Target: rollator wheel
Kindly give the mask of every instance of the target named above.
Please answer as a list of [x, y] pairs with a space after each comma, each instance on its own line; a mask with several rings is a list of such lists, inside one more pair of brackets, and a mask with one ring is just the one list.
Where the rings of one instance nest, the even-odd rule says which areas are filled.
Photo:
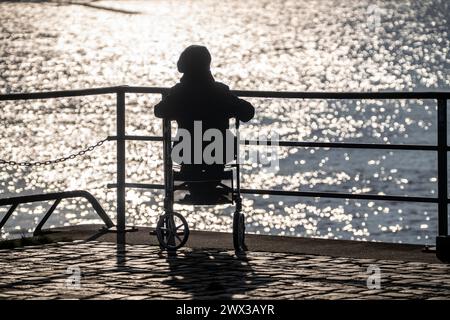
[[168, 212], [161, 216], [158, 221], [156, 228], [156, 234], [161, 248], [171, 251], [177, 250], [185, 244], [188, 239], [189, 235], [189, 230], [187, 222], [185, 218], [180, 214], [176, 212]]
[[247, 250], [247, 248], [245, 244], [245, 217], [243, 213], [239, 212], [235, 212], [233, 218], [233, 241], [234, 247], [236, 252], [242, 252]]

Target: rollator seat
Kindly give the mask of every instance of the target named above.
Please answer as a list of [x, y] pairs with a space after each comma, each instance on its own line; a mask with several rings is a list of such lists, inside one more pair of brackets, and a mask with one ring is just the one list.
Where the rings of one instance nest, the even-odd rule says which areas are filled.
[[233, 170], [226, 170], [222, 172], [210, 172], [206, 170], [205, 171], [197, 172], [194, 174], [190, 173], [192, 172], [173, 171], [173, 177], [174, 181], [195, 182], [208, 182], [212, 181], [233, 180]]
[[179, 171], [173, 171], [174, 189], [174, 202], [187, 205], [216, 205], [233, 203], [233, 190], [232, 186], [233, 174], [233, 170], [226, 170], [222, 172], [211, 172], [207, 170], [196, 172], [195, 173]]

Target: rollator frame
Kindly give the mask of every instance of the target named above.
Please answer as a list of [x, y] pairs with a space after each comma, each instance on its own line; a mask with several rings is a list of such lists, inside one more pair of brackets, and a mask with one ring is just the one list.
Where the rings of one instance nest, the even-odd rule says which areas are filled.
[[[175, 189], [173, 163], [171, 155], [172, 149], [171, 119], [163, 119], [163, 152], [164, 174], [164, 188], [165, 192], [164, 203], [164, 214], [160, 216], [156, 229], [156, 234], [161, 248], [168, 251], [174, 251], [180, 248], [187, 242], [189, 235], [189, 228], [186, 219], [179, 213], [174, 211], [173, 207], [175, 202], [174, 197]], [[236, 117], [235, 122], [236, 135], [235, 142], [234, 163], [227, 166], [235, 169], [236, 174], [231, 176], [231, 185], [230, 190], [232, 195], [230, 203], [235, 204], [235, 211], [233, 215], [233, 245], [236, 252], [242, 252], [247, 250], [245, 243], [245, 217], [242, 211], [242, 200], [240, 186], [240, 165], [239, 161], [240, 157], [239, 152], [240, 146], [239, 141], [239, 121]], [[234, 185], [234, 179], [236, 179], [236, 183]], [[215, 205], [220, 203], [210, 204]]]

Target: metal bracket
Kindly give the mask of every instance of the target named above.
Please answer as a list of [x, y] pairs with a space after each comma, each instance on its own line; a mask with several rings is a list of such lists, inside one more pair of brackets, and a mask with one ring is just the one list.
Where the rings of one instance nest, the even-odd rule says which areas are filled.
[[0, 223], [0, 229], [2, 228], [19, 204], [44, 201], [56, 200], [47, 212], [34, 231], [34, 235], [42, 234], [42, 227], [54, 211], [62, 199], [71, 198], [84, 198], [91, 204], [93, 208], [109, 229], [115, 225], [108, 216], [95, 197], [89, 192], [82, 190], [77, 190], [75, 191], [71, 191], [51, 193], [23, 196], [13, 197], [4, 199], [0, 199], [0, 206], [11, 205], [11, 206], [7, 213]]

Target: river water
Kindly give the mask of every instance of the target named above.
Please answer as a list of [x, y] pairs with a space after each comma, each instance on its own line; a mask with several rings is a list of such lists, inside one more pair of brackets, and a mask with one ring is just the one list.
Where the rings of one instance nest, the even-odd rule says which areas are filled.
[[[213, 75], [233, 89], [312, 91], [394, 91], [450, 90], [449, 24], [450, 18], [448, 2], [443, 0], [403, 1], [339, 1], [317, 0], [293, 1], [165, 1], [87, 1], [85, 5], [56, 4], [49, 2], [0, 2], [0, 93], [86, 88], [117, 85], [172, 86], [179, 78], [175, 64], [182, 49], [191, 44], [204, 44], [211, 50]], [[249, 99], [257, 109], [257, 116], [242, 128], [243, 134], [275, 132], [284, 140], [436, 144], [436, 103], [430, 100], [381, 101]], [[437, 159], [433, 152], [299, 148], [279, 148], [280, 170], [277, 174], [264, 172], [258, 167], [244, 167], [242, 187], [293, 190], [343, 192], [436, 197]], [[248, 218], [248, 233], [411, 243], [433, 243], [437, 230], [437, 206], [432, 204], [259, 196], [245, 195], [243, 206]], [[63, 156], [92, 144], [115, 132], [115, 96], [98, 96], [1, 103], [0, 158], [21, 161], [46, 160]], [[115, 144], [110, 141], [85, 157], [50, 166], [27, 168], [3, 166], [0, 172], [0, 197], [64, 190], [86, 189], [96, 196], [111, 217], [115, 218], [115, 189], [106, 189], [106, 184], [115, 180]], [[128, 142], [127, 147], [127, 178], [129, 182], [162, 183], [161, 146], [159, 142]], [[161, 134], [161, 121], [154, 118], [152, 106], [161, 98], [157, 95], [127, 94], [127, 134], [157, 135]], [[162, 191], [128, 189], [127, 194], [127, 224], [153, 226], [162, 210]], [[192, 229], [231, 232], [232, 207], [219, 206], [214, 208], [177, 208], [185, 214]], [[3, 239], [29, 234], [50, 203], [20, 206], [0, 234]], [[64, 200], [48, 222], [48, 226], [100, 222], [86, 202], [78, 200]], [[8, 209], [1, 208], [0, 218]]]

